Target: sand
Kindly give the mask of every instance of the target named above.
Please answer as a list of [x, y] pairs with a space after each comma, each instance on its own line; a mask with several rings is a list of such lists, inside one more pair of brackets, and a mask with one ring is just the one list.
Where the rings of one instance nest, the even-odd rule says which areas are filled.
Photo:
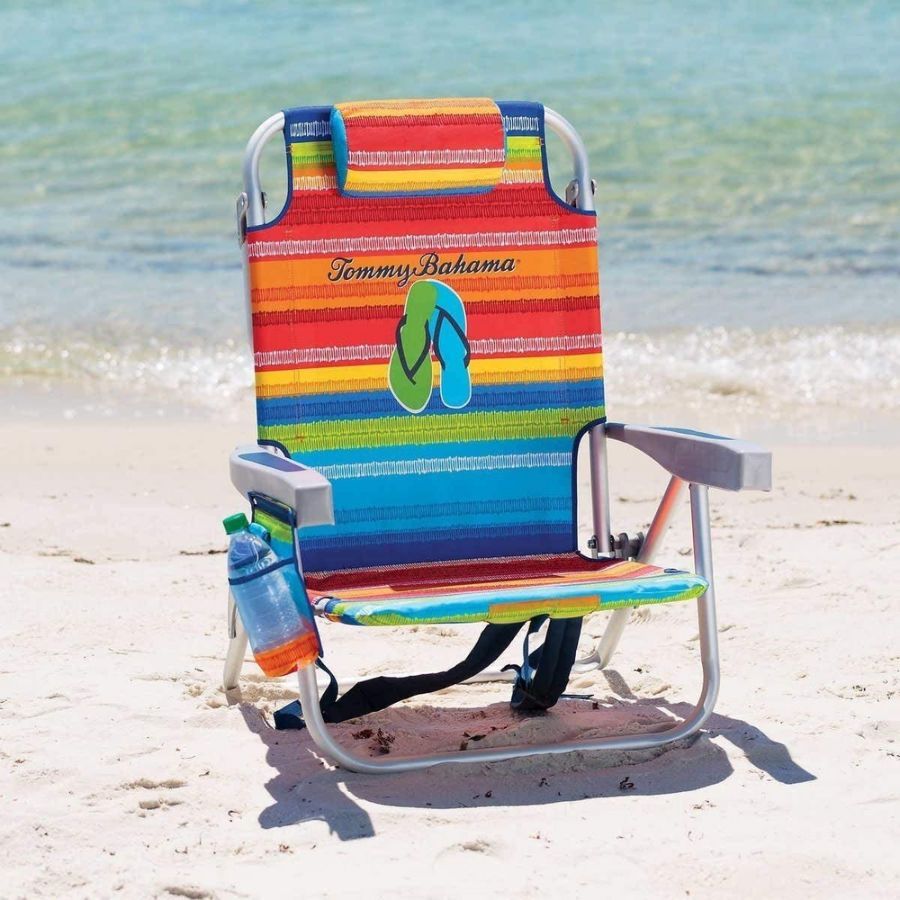
[[[776, 490], [769, 495], [712, 493], [723, 682], [716, 713], [699, 739], [656, 752], [574, 755], [434, 769], [407, 775], [361, 776], [335, 769], [318, 758], [306, 733], [273, 731], [271, 711], [295, 696], [293, 680], [268, 681], [248, 662], [239, 702], [229, 703], [219, 687], [226, 641], [223, 516], [243, 507], [227, 480], [226, 452], [252, 435], [252, 423], [41, 423], [9, 422], [0, 431], [0, 574], [4, 648], [0, 669], [0, 866], [3, 897], [505, 896], [888, 897], [900, 894], [897, 854], [900, 736], [897, 626], [900, 486], [897, 446], [776, 445]], [[507, 686], [461, 688], [338, 728], [341, 739], [365, 752], [378, 753], [362, 728], [380, 729], [394, 737], [390, 752], [455, 748], [475, 734], [484, 745], [649, 727], [685, 710], [699, 690], [695, 612], [689, 603], [637, 611], [610, 670], [575, 679], [573, 689], [596, 700], [567, 700], [545, 717], [515, 717], [507, 710]], [[331, 664], [342, 674], [430, 668], [460, 658], [475, 634], [466, 627], [368, 630], [326, 624], [323, 633]], [[645, 528], [666, 478], [631, 451], [614, 448], [612, 465], [615, 530]], [[688, 520], [683, 510], [658, 559], [690, 565]], [[603, 616], [588, 623], [589, 636], [602, 633]]]

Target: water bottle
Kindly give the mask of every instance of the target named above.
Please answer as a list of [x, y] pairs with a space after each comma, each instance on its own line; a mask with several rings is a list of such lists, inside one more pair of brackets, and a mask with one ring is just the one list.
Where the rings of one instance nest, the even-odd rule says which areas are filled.
[[318, 641], [313, 624], [303, 617], [295, 602], [291, 586], [286, 576], [286, 569], [266, 541], [266, 531], [258, 524], [248, 524], [245, 514], [235, 514], [222, 521], [230, 540], [228, 555], [228, 574], [232, 592], [257, 663], [266, 675], [274, 677], [284, 675], [296, 670], [298, 663], [315, 659], [318, 654]]

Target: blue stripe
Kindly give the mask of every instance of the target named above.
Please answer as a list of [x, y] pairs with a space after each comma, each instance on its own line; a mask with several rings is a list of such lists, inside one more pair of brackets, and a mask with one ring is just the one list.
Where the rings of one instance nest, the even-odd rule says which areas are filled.
[[[430, 533], [438, 531], [452, 532], [472, 528], [483, 527], [508, 529], [514, 526], [520, 528], [530, 528], [537, 522], [567, 528], [571, 526], [571, 508], [564, 498], [558, 498], [559, 504], [547, 504], [538, 509], [515, 509], [499, 511], [495, 508], [487, 508], [469, 513], [458, 512], [441, 515], [429, 513], [429, 507], [416, 508], [416, 517], [396, 516], [392, 518], [377, 518], [377, 509], [359, 510], [360, 515], [349, 521], [341, 516], [337, 516], [337, 525], [342, 536], [351, 535], [357, 536], [364, 535], [417, 532], [425, 528]], [[366, 512], [374, 514], [365, 517]]]
[[478, 441], [420, 445], [402, 445], [385, 447], [341, 449], [295, 453], [292, 458], [305, 465], [316, 468], [333, 465], [419, 459], [442, 459], [459, 456], [465, 457], [550, 452], [571, 453], [573, 444], [571, 436], [545, 438]]
[[373, 515], [366, 519], [363, 513], [376, 510], [359, 510], [360, 515], [352, 521], [342, 520], [338, 517], [337, 528], [326, 526], [304, 529], [300, 534], [304, 542], [309, 539], [326, 543], [344, 539], [349, 536], [359, 537], [364, 536], [366, 540], [378, 539], [381, 535], [398, 534], [427, 534], [463, 532], [469, 529], [529, 530], [537, 526], [570, 529], [572, 520], [571, 511], [567, 504], [563, 503], [558, 507], [545, 506], [538, 509], [514, 509], [507, 511], [488, 510], [466, 514], [458, 513], [439, 515], [429, 515], [427, 509], [415, 509], [416, 517], [379, 518]]
[[[381, 391], [264, 398], [257, 399], [257, 417], [259, 426], [283, 425], [306, 422], [389, 417], [406, 414], [387, 390]], [[587, 381], [571, 382], [530, 382], [512, 388], [508, 385], [487, 385], [474, 387], [470, 403], [466, 407], [466, 411], [523, 411], [571, 407], [576, 408], [602, 404], [603, 386], [600, 378]], [[443, 405], [438, 390], [434, 392], [425, 410], [425, 414], [455, 414], [458, 410], [449, 410]]]
[[452, 503], [462, 499], [476, 499], [480, 501], [502, 501], [528, 496], [571, 497], [571, 467], [536, 467], [524, 473], [520, 470], [510, 469], [408, 476], [391, 476], [333, 480], [332, 485], [335, 507], [339, 509], [359, 509], [369, 507], [415, 505], [423, 503]]
[[[424, 528], [483, 526], [524, 524], [530, 521], [554, 521], [571, 529], [573, 507], [571, 471], [569, 467], [549, 468], [530, 469], [527, 483], [521, 471], [512, 470], [409, 476], [340, 480], [333, 482], [337, 526], [318, 526], [301, 531], [303, 539], [311, 538], [340, 543], [344, 534], [378, 530], [406, 530], [416, 534]], [[539, 485], [539, 490], [527, 490], [528, 484]]]
[[515, 531], [505, 533], [493, 528], [484, 529], [482, 534], [459, 537], [451, 532], [445, 533], [436, 532], [413, 542], [335, 543], [302, 542], [301, 547], [304, 569], [310, 572], [327, 571], [346, 568], [357, 568], [436, 561], [475, 559], [485, 557], [564, 553], [574, 550], [575, 544], [572, 528], [568, 526], [564, 528], [549, 528], [527, 533]]

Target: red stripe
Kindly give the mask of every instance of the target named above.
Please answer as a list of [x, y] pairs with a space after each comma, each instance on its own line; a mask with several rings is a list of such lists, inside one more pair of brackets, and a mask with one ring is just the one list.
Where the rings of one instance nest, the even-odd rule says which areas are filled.
[[411, 234], [419, 235], [442, 234], [464, 235], [478, 233], [517, 232], [528, 231], [553, 232], [595, 227], [595, 220], [587, 218], [580, 222], [569, 219], [561, 222], [557, 214], [551, 217], [530, 214], [526, 216], [500, 215], [492, 217], [487, 221], [479, 215], [477, 209], [470, 209], [470, 214], [464, 218], [460, 217], [449, 222], [444, 217], [416, 220], [414, 225], [399, 212], [395, 216], [377, 221], [360, 222], [354, 219], [331, 223], [326, 229], [321, 222], [304, 221], [292, 226], [287, 234], [283, 232], [277, 236], [267, 236], [267, 232], [251, 232], [248, 236], [248, 244], [271, 240], [308, 240], [400, 236]]
[[407, 164], [393, 163], [385, 165], [378, 165], [369, 163], [348, 165], [348, 171], [353, 172], [375, 172], [394, 173], [401, 172], [416, 173], [428, 171], [451, 170], [470, 170], [477, 171], [483, 169], [496, 169], [502, 167], [502, 162], [441, 162], [437, 163], [421, 163]]
[[572, 335], [597, 334], [599, 330], [599, 304], [594, 300], [594, 309], [582, 310], [567, 310], [563, 309], [543, 315], [537, 315], [518, 312], [516, 302], [511, 303], [509, 308], [496, 314], [481, 315], [477, 308], [469, 307], [467, 332], [469, 339], [554, 337]]
[[[396, 323], [403, 310], [403, 302], [391, 305], [360, 307], [334, 307], [323, 309], [298, 309], [253, 313], [254, 329], [281, 325], [307, 325], [315, 322], [316, 327], [333, 323], [360, 320], [369, 322], [387, 319]], [[591, 316], [597, 315], [599, 301], [596, 293], [555, 299], [523, 299], [514, 301], [516, 311], [529, 314], [531, 319], [536, 321], [546, 316], [556, 316], [560, 310], [588, 312]], [[470, 321], [473, 316], [504, 315], [509, 312], [510, 300], [485, 301], [469, 306]], [[298, 304], [302, 304], [303, 300], [297, 297]]]
[[[396, 315], [394, 309], [386, 308], [385, 313], [377, 318], [324, 321], [298, 328], [291, 324], [255, 324], [256, 350], [275, 350], [344, 347], [394, 342], [397, 322], [402, 309]], [[526, 339], [597, 334], [599, 325], [599, 310], [560, 310], [547, 315], [515, 314], [508, 311], [497, 315], [480, 316], [470, 313], [468, 320], [468, 338], [474, 340], [521, 338]]]
[[402, 124], [386, 124], [375, 125], [370, 121], [352, 119], [346, 122], [347, 146], [353, 151], [434, 150], [482, 148], [504, 149], [505, 140], [502, 124], [498, 115], [494, 120], [471, 121], [436, 125], [430, 117], [405, 119]]
[[[411, 591], [430, 586], [437, 587], [492, 581], [502, 581], [585, 572], [600, 572], [619, 560], [591, 560], [576, 554], [463, 561], [339, 571], [328, 573], [305, 573], [307, 587], [318, 594], [338, 593], [342, 590], [384, 587], [394, 591]], [[657, 573], [659, 569], [648, 565], [627, 576], [629, 578]]]
[[[434, 230], [448, 230], [448, 222], [462, 219], [491, 220], [507, 218], [520, 222], [527, 219], [541, 222], [542, 226], [559, 220], [559, 205], [548, 196], [544, 184], [500, 184], [489, 193], [477, 195], [411, 198], [401, 197], [380, 198], [363, 202], [331, 192], [313, 192], [299, 191], [293, 195], [292, 207], [282, 221], [282, 226], [291, 230], [314, 224], [318, 227], [352, 223], [357, 226], [366, 223], [401, 221], [423, 223], [422, 228]], [[580, 217], [587, 224], [593, 220], [589, 217]], [[248, 238], [253, 240], [258, 234], [251, 232]]]
[[263, 352], [275, 350], [328, 348], [387, 343], [394, 344], [398, 315], [372, 320], [345, 320], [339, 323], [325, 322], [299, 329], [291, 325], [272, 325], [262, 328], [254, 327], [254, 349]]

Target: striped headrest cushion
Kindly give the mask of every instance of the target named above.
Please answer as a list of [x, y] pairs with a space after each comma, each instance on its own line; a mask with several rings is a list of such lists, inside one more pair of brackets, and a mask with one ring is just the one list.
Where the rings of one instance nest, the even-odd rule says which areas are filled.
[[501, 113], [493, 100], [480, 98], [458, 99], [371, 101], [337, 104], [331, 111], [331, 129], [338, 185], [342, 193], [355, 197], [421, 196], [488, 192], [499, 183], [505, 163], [505, 137]]

